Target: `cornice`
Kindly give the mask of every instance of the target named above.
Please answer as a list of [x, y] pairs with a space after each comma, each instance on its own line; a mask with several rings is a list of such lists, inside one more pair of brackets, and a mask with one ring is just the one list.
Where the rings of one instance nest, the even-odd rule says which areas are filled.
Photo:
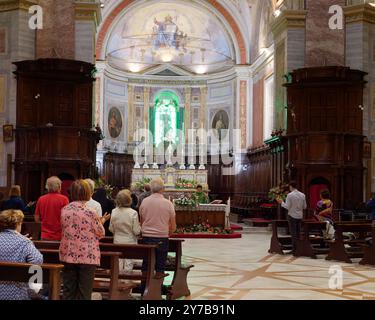
[[271, 27], [275, 38], [279, 35], [284, 31], [288, 29], [296, 29], [305, 28], [306, 24], [306, 20], [307, 12], [306, 10], [285, 10], [281, 12], [280, 16], [275, 19]]
[[372, 5], [368, 3], [363, 3], [365, 4], [360, 4], [346, 7], [344, 8], [344, 12], [346, 20], [346, 24], [348, 24], [360, 22], [365, 22], [373, 24], [375, 24], [375, 7]]
[[95, 24], [96, 28], [99, 26], [102, 21], [102, 16], [101, 12], [100, 3], [79, 2], [75, 2], [75, 20], [78, 21], [93, 21]]
[[35, 0], [4, 0], [0, 2], [0, 12], [4, 12], [18, 10], [23, 10], [28, 11], [30, 6], [37, 4], [37, 1]]

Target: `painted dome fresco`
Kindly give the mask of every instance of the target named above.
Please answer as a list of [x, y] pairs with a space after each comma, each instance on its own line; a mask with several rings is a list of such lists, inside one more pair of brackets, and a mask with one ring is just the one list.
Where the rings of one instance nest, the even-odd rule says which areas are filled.
[[119, 20], [112, 31], [107, 46], [107, 58], [110, 64], [116, 68], [137, 73], [143, 72], [151, 67], [162, 64], [172, 64], [195, 74], [203, 74], [215, 72], [227, 69], [233, 66], [234, 49], [229, 36], [215, 15], [203, 7], [198, 7], [177, 2], [157, 1], [159, 2], [145, 4], [131, 8]]

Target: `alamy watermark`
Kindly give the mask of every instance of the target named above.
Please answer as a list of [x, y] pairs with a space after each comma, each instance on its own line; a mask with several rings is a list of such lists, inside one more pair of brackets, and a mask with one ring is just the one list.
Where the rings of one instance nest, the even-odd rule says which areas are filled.
[[341, 266], [337, 265], [332, 265], [329, 269], [328, 274], [329, 272], [330, 278], [329, 276], [328, 286], [330, 290], [343, 290], [343, 271]]
[[31, 276], [28, 284], [30, 289], [36, 293], [34, 294], [38, 294], [41, 290], [43, 286], [43, 272], [42, 267], [37, 265], [34, 265], [29, 268], [29, 272], [28, 272]]

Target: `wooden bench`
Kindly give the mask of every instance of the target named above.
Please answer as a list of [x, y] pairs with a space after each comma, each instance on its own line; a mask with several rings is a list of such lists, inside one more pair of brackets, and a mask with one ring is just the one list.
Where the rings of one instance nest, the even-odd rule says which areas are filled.
[[316, 259], [318, 254], [327, 254], [329, 250], [328, 247], [326, 247], [324, 239], [324, 233], [327, 227], [326, 222], [303, 221], [302, 224], [301, 236], [301, 240], [297, 242], [297, 244], [295, 256], [303, 256], [312, 258]]
[[26, 235], [28, 234], [34, 240], [40, 240], [41, 238], [41, 223], [39, 222], [23, 222], [21, 230], [21, 234]]
[[[177, 239], [169, 239], [169, 246], [168, 253], [174, 253], [175, 256], [171, 263], [167, 263], [166, 268], [166, 272], [173, 272], [173, 278], [167, 297], [168, 300], [173, 300], [178, 299], [184, 297], [190, 296], [190, 291], [188, 287], [187, 278], [189, 272], [193, 265], [186, 265], [182, 264], [182, 244], [185, 240]], [[103, 243], [113, 243], [113, 237], [106, 237], [100, 240]], [[172, 261], [169, 258], [168, 261]]]
[[364, 246], [364, 251], [363, 258], [359, 263], [363, 265], [375, 265], [375, 225], [372, 225], [372, 229], [371, 234], [372, 244], [367, 244], [367, 242]]
[[[128, 300], [130, 297], [131, 291], [136, 285], [129, 283], [122, 283], [119, 278], [119, 259], [122, 253], [116, 252], [101, 252], [100, 270], [104, 270], [108, 271], [110, 281], [106, 279], [95, 278], [93, 288], [93, 292], [100, 292], [105, 299], [114, 300]], [[43, 256], [45, 262], [52, 263], [60, 263], [59, 254], [59, 249], [39, 249]]]
[[[284, 250], [292, 250], [292, 242], [291, 237], [289, 234], [289, 224], [287, 220], [275, 220], [273, 221], [272, 222], [272, 235], [271, 239], [270, 248], [268, 252], [272, 254], [284, 254]], [[287, 232], [287, 235], [280, 236], [278, 228], [286, 228]]]
[[[17, 263], [0, 262], [0, 281], [8, 281], [20, 283], [28, 283], [32, 275], [29, 273], [30, 267], [34, 266], [33, 264]], [[64, 266], [60, 264], [44, 264], [40, 266], [43, 273], [43, 284], [48, 284], [49, 292], [48, 296], [50, 300], [60, 300], [61, 280], [61, 272]]]
[[[326, 260], [331, 260], [342, 261], [347, 263], [351, 263], [353, 258], [364, 258], [364, 250], [367, 245], [366, 240], [368, 234], [372, 234], [372, 225], [368, 223], [346, 222], [348, 223], [335, 223], [335, 239], [333, 240], [326, 241], [329, 245], [330, 249]], [[350, 233], [358, 233], [359, 237], [355, 239], [344, 239], [344, 233]], [[369, 258], [366, 259], [370, 260]]]
[[[144, 284], [143, 300], [162, 300], [162, 284], [164, 280], [163, 278], [160, 279], [155, 277], [155, 257], [156, 245], [122, 245], [107, 243], [101, 243], [100, 248], [101, 252], [117, 252], [121, 254], [119, 258], [124, 259], [142, 260], [146, 259], [147, 263], [147, 270], [143, 272], [135, 270], [124, 274], [119, 274], [119, 278], [122, 280], [135, 281], [140, 282]], [[59, 242], [45, 241], [34, 241], [35, 246], [39, 249], [58, 249], [60, 244]], [[109, 278], [110, 276], [109, 272], [100, 270], [96, 273], [98, 277]], [[140, 285], [133, 289], [133, 292], [141, 293]]]

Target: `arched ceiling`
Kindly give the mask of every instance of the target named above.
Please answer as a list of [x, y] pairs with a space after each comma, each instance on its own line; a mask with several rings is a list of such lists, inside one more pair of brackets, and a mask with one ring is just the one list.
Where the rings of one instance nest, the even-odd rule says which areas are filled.
[[97, 56], [102, 59], [106, 58], [113, 67], [120, 69], [135, 72], [142, 72], [160, 64], [171, 64], [182, 68], [194, 74], [213, 73], [227, 69], [236, 64], [243, 64], [248, 63], [249, 36], [249, 26], [244, 22], [249, 13], [249, 7], [243, 4], [238, 7], [233, 0], [195, 0], [189, 1], [173, 0], [146, 1], [118, 0], [103, 0], [103, 23], [99, 30]]
[[127, 71], [140, 72], [160, 64], [167, 63], [175, 65], [194, 73], [208, 73], [232, 67], [235, 58], [234, 47], [229, 36], [218, 19], [207, 11], [194, 6], [190, 3], [164, 1], [152, 2], [133, 7], [124, 14], [111, 32], [106, 51], [107, 60], [113, 66]]

